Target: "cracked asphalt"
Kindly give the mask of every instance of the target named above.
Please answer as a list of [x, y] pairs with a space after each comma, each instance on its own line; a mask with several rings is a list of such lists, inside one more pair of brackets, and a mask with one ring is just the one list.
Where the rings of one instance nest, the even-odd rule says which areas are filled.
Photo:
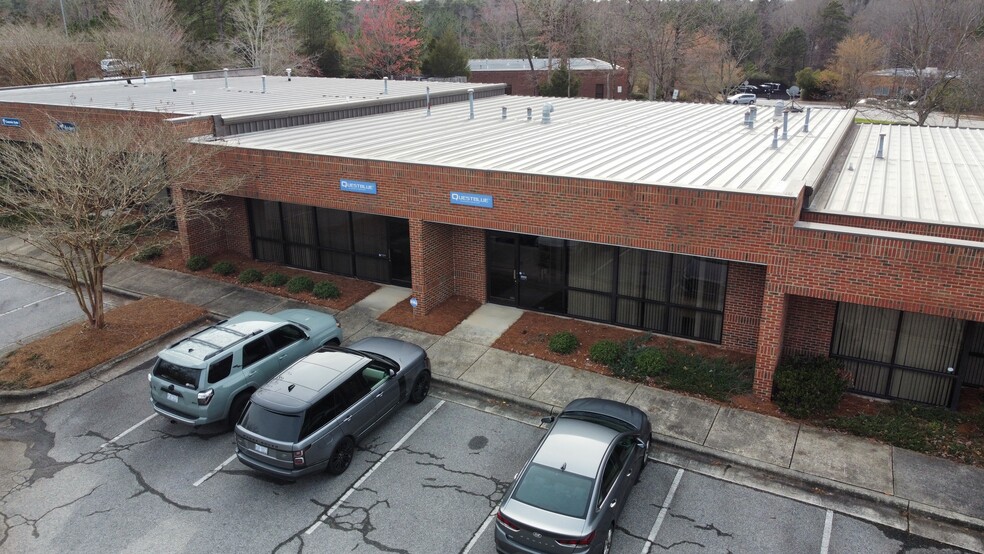
[[[114, 442], [116, 436], [153, 414], [148, 398], [145, 362], [132, 371], [79, 398], [33, 412], [0, 417], [0, 552], [294, 552], [494, 553], [494, 526], [489, 519], [514, 477], [542, 437], [539, 415], [438, 389], [420, 405], [404, 405], [361, 443], [352, 465], [343, 476], [315, 475], [290, 484], [265, 477], [233, 460], [222, 466], [234, 452], [233, 435], [218, 428], [191, 429], [155, 416]], [[613, 551], [621, 553], [668, 552], [961, 552], [954, 549], [809, 505], [650, 461], [619, 520]], [[197, 482], [221, 465], [221, 469], [196, 487]]]

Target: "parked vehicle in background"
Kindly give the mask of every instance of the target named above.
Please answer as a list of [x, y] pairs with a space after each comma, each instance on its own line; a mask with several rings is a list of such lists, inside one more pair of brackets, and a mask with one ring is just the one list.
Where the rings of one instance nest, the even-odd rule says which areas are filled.
[[730, 104], [755, 104], [757, 97], [755, 94], [747, 93], [739, 93], [727, 97], [726, 102]]
[[760, 90], [756, 85], [742, 84], [737, 87], [737, 92], [742, 93], [756, 93]]
[[295, 363], [255, 392], [236, 429], [236, 450], [239, 461], [253, 469], [281, 478], [291, 480], [313, 472], [324, 471], [334, 475], [342, 474], [352, 461], [357, 442], [398, 406], [406, 401], [419, 404], [428, 395], [431, 377], [429, 357], [423, 348], [401, 340], [381, 337], [369, 337], [346, 347], [325, 347]]
[[553, 423], [533, 455], [505, 494], [497, 513], [495, 544], [498, 552], [506, 554], [549, 553], [609, 553], [615, 527], [632, 488], [639, 479], [645, 466], [652, 430], [648, 416], [639, 409], [620, 402], [595, 398], [583, 398], [570, 402], [556, 418], [544, 418], [544, 423]]
[[245, 312], [201, 331], [172, 345], [160, 352], [152, 370], [148, 375], [152, 405], [157, 412], [171, 420], [195, 426], [224, 421], [231, 426], [238, 421], [252, 393], [274, 376], [295, 361], [327, 344], [340, 344], [343, 335], [340, 325], [332, 315], [308, 309], [290, 309], [272, 315], [258, 312]]
[[137, 64], [131, 63], [118, 58], [108, 58], [100, 61], [100, 67], [102, 71], [103, 77], [113, 77], [129, 75], [133, 74], [137, 68]]

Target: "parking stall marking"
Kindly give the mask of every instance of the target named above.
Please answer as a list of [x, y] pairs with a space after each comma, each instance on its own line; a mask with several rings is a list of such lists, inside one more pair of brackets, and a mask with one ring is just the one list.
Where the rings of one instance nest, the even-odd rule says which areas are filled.
[[496, 514], [499, 508], [495, 507], [492, 511], [466, 546], [462, 552], [462, 554], [468, 554], [488, 527], [495, 519]]
[[366, 481], [378, 467], [379, 467], [397, 450], [440, 408], [445, 404], [446, 400], [441, 400], [426, 414], [379, 460], [350, 487], [328, 511], [324, 514], [310, 527], [304, 533], [310, 535], [340, 507], [348, 497]]
[[193, 484], [194, 487], [198, 487], [207, 480], [219, 472], [227, 465], [237, 458], [235, 453], [213, 470], [201, 478]]
[[46, 297], [27, 304], [23, 306], [16, 308], [0, 314], [0, 317], [5, 316], [24, 309], [48, 300], [50, 300], [61, 296], [67, 294], [67, 293], [63, 291], [58, 293], [51, 296]]
[[684, 473], [684, 471], [681, 467], [676, 474], [673, 482], [664, 500], [663, 505], [642, 549], [640, 554], [648, 554], [654, 542], [655, 538], [658, 533], [667, 513], [676, 491]]
[[111, 444], [115, 443], [123, 437], [149, 421], [158, 415], [154, 413], [144, 419], [121, 433], [115, 437], [104, 443], [100, 447], [100, 449], [104, 448]]
[[826, 515], [822, 540], [820, 554], [827, 554], [829, 550], [832, 528], [833, 511], [828, 509]]

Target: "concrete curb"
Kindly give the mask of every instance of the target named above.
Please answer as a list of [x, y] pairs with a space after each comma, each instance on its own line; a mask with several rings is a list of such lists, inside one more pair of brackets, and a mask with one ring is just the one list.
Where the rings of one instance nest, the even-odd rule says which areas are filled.
[[562, 408], [543, 402], [493, 389], [480, 385], [458, 380], [442, 375], [436, 374], [432, 372], [432, 380], [447, 388], [460, 390], [470, 393], [482, 395], [498, 399], [508, 403], [518, 405], [530, 410], [543, 412], [548, 415], [553, 415], [559, 413]]

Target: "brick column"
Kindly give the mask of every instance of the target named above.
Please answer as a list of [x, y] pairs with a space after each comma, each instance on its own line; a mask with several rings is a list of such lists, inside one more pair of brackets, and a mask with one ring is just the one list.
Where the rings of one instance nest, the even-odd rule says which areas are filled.
[[781, 270], [773, 266], [768, 266], [765, 289], [762, 301], [762, 308], [759, 329], [753, 390], [756, 397], [766, 400], [770, 400], [772, 396], [774, 374], [782, 353], [782, 347], [787, 313], [788, 295], [783, 292]]
[[176, 216], [182, 253], [186, 259], [196, 255], [209, 255], [229, 249], [251, 257], [250, 239], [244, 198], [224, 196], [216, 200], [216, 207], [225, 210], [226, 218], [212, 221], [201, 219], [189, 220], [183, 209], [184, 199], [197, 192], [180, 189], [172, 189], [172, 199], [176, 206]]
[[409, 219], [409, 226], [412, 275], [412, 293], [419, 303], [414, 310], [414, 315], [424, 315], [452, 296], [454, 292], [454, 235], [452, 226], [415, 219]]

